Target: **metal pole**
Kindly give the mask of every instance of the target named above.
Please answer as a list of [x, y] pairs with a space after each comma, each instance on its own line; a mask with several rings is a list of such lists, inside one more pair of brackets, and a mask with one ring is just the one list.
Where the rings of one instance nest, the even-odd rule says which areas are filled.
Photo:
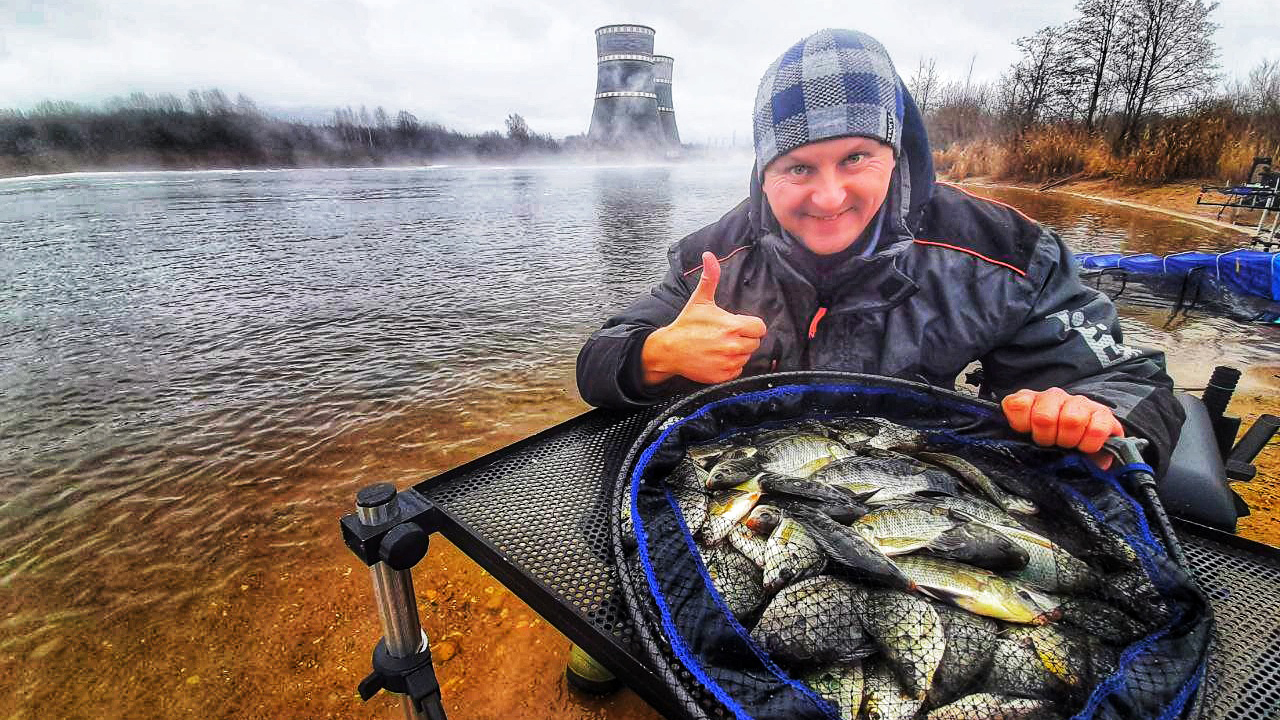
[[[409, 657], [426, 647], [428, 640], [421, 627], [410, 570], [394, 570], [384, 562], [377, 562], [370, 568], [376, 602], [388, 653], [397, 658]], [[399, 514], [395, 487], [387, 482], [363, 488], [357, 495], [357, 514], [361, 523], [367, 526], [378, 526], [394, 520]], [[410, 696], [402, 695], [401, 700], [405, 720], [426, 720], [429, 716], [424, 712], [418, 712]]]
[[[1280, 220], [1280, 209], [1277, 209], [1280, 204], [1280, 179], [1278, 179], [1262, 211], [1255, 233], [1261, 238], [1264, 223], [1268, 214], [1272, 209], [1276, 209], [1277, 215], [1277, 220]], [[1273, 233], [1274, 231], [1274, 222], [1273, 224]]]

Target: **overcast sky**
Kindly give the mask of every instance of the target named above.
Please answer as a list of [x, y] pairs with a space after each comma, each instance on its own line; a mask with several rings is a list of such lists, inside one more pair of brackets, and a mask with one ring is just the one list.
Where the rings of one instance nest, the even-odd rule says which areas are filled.
[[[1072, 18], [1074, 0], [903, 0], [895, 1], [741, 0], [666, 1], [425, 0], [0, 0], [0, 108], [29, 108], [45, 98], [91, 103], [132, 92], [185, 94], [189, 89], [218, 87], [232, 97], [242, 92], [264, 107], [317, 119], [337, 105], [384, 107], [392, 114], [401, 109], [468, 133], [501, 128], [507, 113], [520, 112], [535, 131], [561, 136], [586, 132], [595, 86], [594, 28], [608, 23], [640, 23], [656, 28], [655, 52], [675, 57], [673, 94], [678, 124], [685, 142], [747, 142], [756, 84], [765, 67], [790, 44], [820, 27], [851, 27], [871, 33], [885, 44], [905, 79], [923, 57], [933, 57], [946, 78], [963, 79], [972, 63], [974, 80], [995, 79], [1016, 57], [1015, 38]], [[1280, 61], [1280, 0], [1223, 0], [1214, 14], [1224, 76], [1243, 77], [1264, 58]]]

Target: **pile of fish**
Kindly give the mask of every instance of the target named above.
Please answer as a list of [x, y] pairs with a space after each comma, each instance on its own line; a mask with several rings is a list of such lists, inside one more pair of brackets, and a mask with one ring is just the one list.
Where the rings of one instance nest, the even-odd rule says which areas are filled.
[[[1064, 494], [1053, 508], [1040, 508], [1032, 498], [1045, 498], [1018, 462], [995, 445], [949, 444], [877, 417], [843, 417], [793, 421], [788, 426], [746, 431], [709, 443], [692, 446], [665, 482], [720, 599], [772, 661], [830, 703], [845, 718], [938, 720], [1064, 718], [1077, 712], [1096, 684], [1115, 672], [1121, 650], [1162, 622], [1162, 600], [1141, 569], [1132, 548]], [[631, 524], [629, 509], [624, 509], [624, 530]]]

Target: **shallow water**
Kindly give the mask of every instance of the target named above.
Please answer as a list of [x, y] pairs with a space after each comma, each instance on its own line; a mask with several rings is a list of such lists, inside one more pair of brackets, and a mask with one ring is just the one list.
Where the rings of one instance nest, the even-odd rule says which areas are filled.
[[[353, 572], [334, 523], [358, 487], [377, 480], [409, 484], [581, 411], [573, 386], [573, 360], [585, 335], [661, 277], [669, 243], [717, 218], [744, 196], [747, 173], [737, 165], [610, 168], [449, 168], [243, 172], [88, 174], [0, 181], [0, 672], [16, 689], [0, 698], [0, 716], [338, 715], [379, 717], [384, 707], [350, 700], [377, 632], [363, 569]], [[982, 189], [1058, 229], [1075, 249], [1158, 253], [1235, 247], [1244, 236], [1120, 207], [1030, 192]], [[1176, 351], [1175, 376], [1183, 386], [1203, 384], [1213, 364], [1273, 362], [1280, 347], [1280, 330], [1197, 313], [1168, 322], [1168, 307], [1140, 304], [1122, 308], [1130, 341]], [[455, 570], [439, 574], [440, 613], [470, 613], [467, 594], [493, 585], [454, 553], [435, 549]], [[522, 646], [536, 617], [492, 618], [494, 647]], [[551, 689], [556, 717], [590, 717], [609, 710]], [[468, 673], [442, 666], [441, 678], [460, 694]], [[502, 675], [488, 680], [520, 688], [527, 680]], [[450, 717], [487, 717], [487, 713], [460, 707]], [[545, 667], [562, 661], [563, 647], [542, 657]], [[71, 692], [59, 677], [76, 672], [80, 687]]]

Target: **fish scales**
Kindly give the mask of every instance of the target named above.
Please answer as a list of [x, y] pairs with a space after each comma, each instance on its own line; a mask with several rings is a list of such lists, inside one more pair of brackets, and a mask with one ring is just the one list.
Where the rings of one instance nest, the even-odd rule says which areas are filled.
[[748, 558], [729, 545], [718, 545], [703, 552], [704, 565], [716, 591], [736, 618], [749, 618], [763, 601], [765, 596], [760, 569]]
[[994, 620], [940, 603], [934, 603], [933, 607], [942, 624], [945, 640], [945, 649], [936, 674], [933, 688], [930, 692], [930, 700], [934, 705], [946, 703], [954, 699], [985, 671], [990, 661], [990, 655], [1000, 627]]
[[894, 673], [887, 665], [877, 662], [869, 662], [864, 668], [864, 710], [869, 720], [909, 720], [915, 717], [924, 703], [909, 693], [901, 686]]
[[826, 555], [802, 526], [791, 518], [784, 515], [769, 535], [762, 578], [767, 592], [774, 592], [788, 584], [820, 573], [826, 565]]
[[751, 633], [752, 639], [776, 659], [797, 665], [858, 660], [871, 653], [874, 649], [858, 621], [856, 609], [862, 600], [862, 591], [851, 583], [829, 576], [819, 576], [794, 583], [783, 589], [768, 603]]
[[851, 720], [857, 716], [863, 702], [864, 684], [861, 662], [853, 662], [830, 665], [801, 675], [799, 679], [836, 708], [841, 718]]
[[796, 506], [787, 511], [800, 523], [832, 562], [862, 577], [884, 585], [906, 589], [913, 589], [914, 585], [892, 561], [867, 539], [851, 528], [841, 525], [825, 514], [811, 508]]
[[1050, 597], [985, 570], [950, 561], [911, 555], [896, 558], [896, 562], [903, 572], [927, 594], [971, 612], [1016, 623], [1042, 624], [1055, 615], [1058, 603]]
[[1057, 712], [1054, 704], [1041, 700], [989, 693], [976, 693], [959, 699], [948, 705], [936, 708], [928, 713], [927, 720], [1025, 720], [1057, 720], [1062, 717]]
[[956, 525], [954, 521], [921, 508], [905, 505], [872, 511], [854, 523], [856, 529], [872, 540], [887, 555], [902, 555], [924, 548], [935, 538]]
[[904, 592], [891, 590], [868, 589], [860, 616], [864, 628], [874, 639], [883, 652], [886, 660], [895, 671], [904, 689], [915, 698], [922, 700], [933, 683], [934, 677], [943, 658], [946, 643], [943, 625], [937, 613], [928, 601], [918, 596]]
[[1046, 669], [1032, 647], [1013, 639], [1001, 637], [994, 642], [991, 665], [981, 690], [990, 693], [1036, 699], [1053, 699], [1062, 696], [1062, 689], [1054, 677]]
[[852, 451], [839, 443], [824, 436], [808, 434], [796, 434], [772, 442], [761, 449], [762, 462], [761, 466], [764, 470], [783, 475], [793, 475], [799, 477], [807, 477], [834, 460], [852, 455]]

